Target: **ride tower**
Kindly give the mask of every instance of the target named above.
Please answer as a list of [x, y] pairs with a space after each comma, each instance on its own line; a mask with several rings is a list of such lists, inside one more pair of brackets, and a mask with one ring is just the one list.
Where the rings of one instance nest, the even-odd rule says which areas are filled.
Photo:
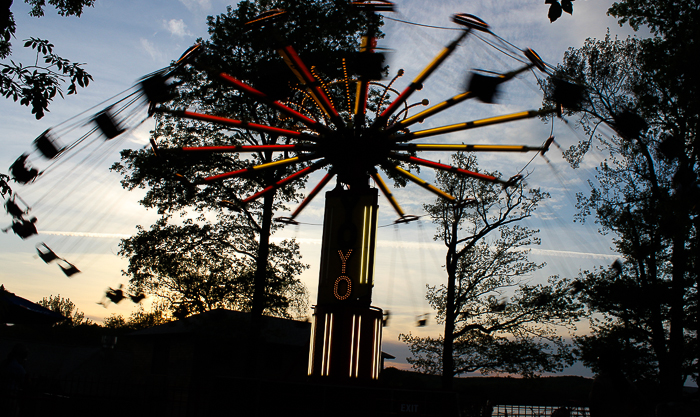
[[326, 193], [326, 197], [317, 303], [314, 308], [309, 363], [309, 375], [315, 377], [327, 377], [338, 380], [354, 379], [369, 380], [378, 378], [381, 366], [382, 309], [371, 306], [374, 279], [373, 275], [378, 205], [378, 191], [368, 186], [344, 188], [340, 183], [336, 188]]

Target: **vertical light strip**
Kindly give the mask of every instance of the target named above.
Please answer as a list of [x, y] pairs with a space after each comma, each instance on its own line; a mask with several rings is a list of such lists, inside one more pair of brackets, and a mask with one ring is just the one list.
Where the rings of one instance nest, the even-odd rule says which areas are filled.
[[[359, 280], [360, 284], [366, 284], [368, 280], [368, 272], [367, 265], [369, 257], [369, 250], [368, 246], [369, 234], [369, 225], [371, 222], [371, 206], [365, 206], [364, 210], [363, 223], [362, 250], [360, 264], [360, 275]], [[368, 217], [368, 210], [369, 212], [369, 220]]]
[[375, 206], [369, 206], [369, 214], [368, 218], [366, 222], [367, 226], [367, 230], [366, 232], [367, 236], [366, 251], [366, 271], [367, 276], [365, 280], [367, 284], [373, 285], [373, 282], [369, 281], [370, 274], [373, 269], [374, 265], [369, 262], [374, 262], [374, 257], [371, 248], [374, 242], [374, 222], [373, 220], [375, 216]]
[[362, 316], [359, 316], [357, 322], [357, 349], [355, 349], [355, 354], [357, 355], [357, 359], [355, 361], [355, 375], [357, 378], [360, 368], [360, 336], [362, 336]]
[[382, 356], [381, 348], [381, 344], [382, 332], [383, 328], [382, 325], [381, 318], [375, 320], [375, 357], [373, 358], [375, 370], [374, 375], [374, 379], [379, 379], [379, 374], [381, 370], [381, 354]]
[[357, 315], [353, 315], [351, 333], [352, 333], [350, 350], [349, 361], [349, 376], [352, 377], [353, 375], [353, 361], [355, 350], [355, 341], [356, 325], [356, 321]]
[[378, 353], [377, 357], [377, 361], [379, 361], [378, 370], [377, 373], [377, 379], [379, 376], [379, 374], [381, 370], [379, 367], [381, 366], [382, 356], [381, 346], [383, 334], [383, 328], [382, 324], [381, 319], [378, 319], [377, 321], [378, 329], [377, 346]]
[[376, 379], [377, 369], [378, 368], [376, 359], [377, 353], [377, 321], [375, 320], [373, 331], [373, 346], [372, 367], [372, 376], [375, 380]]
[[315, 355], [315, 346], [316, 342], [315, 333], [315, 328], [317, 319], [316, 315], [313, 315], [311, 325], [311, 337], [309, 354], [308, 371], [308, 376], [312, 375]]
[[328, 359], [326, 362], [326, 371], [325, 375], [329, 375], [331, 360], [332, 337], [333, 333], [333, 323], [334, 317], [333, 313], [330, 313], [328, 338], [328, 351], [327, 353]]
[[328, 327], [329, 323], [325, 314], [323, 317], [323, 322], [324, 332], [322, 336], [323, 340], [322, 358], [321, 371], [321, 376], [326, 375], [325, 373], [327, 357], [328, 343]]

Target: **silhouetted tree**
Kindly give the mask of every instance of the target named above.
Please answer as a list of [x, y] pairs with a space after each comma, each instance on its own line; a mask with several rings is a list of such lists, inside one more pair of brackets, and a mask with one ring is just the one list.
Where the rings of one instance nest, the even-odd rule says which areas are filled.
[[42, 306], [60, 314], [67, 318], [65, 320], [57, 323], [53, 326], [59, 326], [76, 327], [82, 325], [90, 325], [95, 324], [90, 319], [85, 317], [84, 313], [78, 309], [72, 301], [68, 298], [64, 298], [59, 295], [55, 296], [51, 295], [47, 298], [45, 297], [37, 303]]
[[[131, 285], [140, 291], [166, 301], [166, 305], [170, 311], [186, 315], [218, 308], [227, 308], [242, 311], [251, 311], [257, 246], [254, 235], [246, 236], [241, 233], [248, 226], [234, 223], [242, 221], [238, 215], [219, 225], [191, 223], [176, 225], [167, 224], [165, 219], [161, 219], [148, 230], [139, 227], [139, 232], [134, 236], [122, 241], [120, 254], [129, 257], [129, 266], [127, 272], [131, 277]], [[307, 266], [300, 262], [299, 245], [295, 242], [286, 240], [271, 246], [266, 277], [267, 289], [267, 300], [265, 314], [283, 317], [306, 317], [308, 313], [307, 290], [297, 277]]]
[[[615, 2], [609, 13], [620, 18], [620, 24], [628, 22], [636, 29], [646, 24], [655, 36], [648, 39], [618, 39], [588, 40], [581, 49], [569, 49], [557, 70], [558, 74], [587, 87], [576, 121], [589, 136], [564, 154], [575, 168], [594, 145], [608, 154], [597, 170], [597, 180], [590, 183], [591, 194], [578, 196], [579, 219], [595, 216], [604, 233], [613, 233], [615, 246], [623, 260], [615, 267], [583, 272], [579, 278], [580, 295], [591, 311], [603, 314], [594, 316], [592, 335], [578, 340], [585, 362], [593, 368], [601, 350], [625, 351], [623, 370], [633, 377], [655, 379], [668, 397], [678, 396], [688, 376], [698, 379], [698, 290], [700, 246], [698, 240], [700, 189], [698, 178], [700, 164], [697, 134], [699, 117], [698, 72], [691, 57], [698, 54], [698, 2], [630, 1]], [[610, 135], [599, 126], [604, 123], [615, 129]]]
[[139, 309], [131, 314], [127, 320], [121, 315], [113, 314], [104, 319], [103, 326], [110, 329], [120, 329], [133, 331], [145, 329], [167, 323], [173, 320], [172, 316], [170, 316], [162, 305], [155, 304], [150, 311], [145, 311], [141, 305]]
[[[67, 94], [75, 94], [78, 87], [86, 87], [93, 78], [82, 67], [81, 63], [74, 63], [53, 53], [54, 45], [47, 40], [32, 38], [24, 40], [24, 46], [36, 51], [36, 61], [28, 65], [12, 61], [0, 63], [0, 94], [6, 98], [19, 101], [21, 105], [30, 106], [37, 120], [42, 118], [47, 110], [49, 104], [57, 94], [63, 98], [63, 84], [68, 82]], [[16, 25], [11, 8], [13, 0], [0, 0], [0, 59], [6, 59], [12, 55], [11, 41], [16, 31]], [[48, 0], [49, 5], [54, 6], [61, 16], [75, 16], [80, 17], [85, 7], [92, 7], [96, 0]], [[24, 0], [32, 6], [29, 16], [38, 17], [43, 16], [46, 5], [46, 0]]]
[[[445, 389], [451, 386], [453, 376], [468, 372], [508, 372], [530, 376], [542, 372], [559, 370], [573, 359], [562, 337], [555, 333], [556, 326], [573, 324], [580, 314], [579, 305], [572, 300], [566, 281], [552, 277], [548, 284], [528, 285], [523, 278], [544, 266], [528, 260], [528, 246], [539, 244], [538, 231], [515, 224], [531, 216], [540, 202], [549, 196], [538, 189], [527, 190], [524, 183], [504, 189], [499, 185], [440, 171], [435, 184], [461, 201], [476, 199], [470, 204], [453, 204], [440, 199], [425, 207], [438, 228], [434, 240], [443, 242], [447, 249], [445, 261], [447, 285], [429, 287], [426, 298], [437, 311], [438, 321], [445, 324], [444, 334], [437, 338], [401, 334], [400, 339], [409, 344], [413, 357], [408, 359], [414, 369], [431, 374], [442, 374]], [[451, 165], [479, 172], [474, 155], [456, 154]]]
[[[148, 189], [143, 206], [157, 208], [162, 217], [149, 231], [140, 230], [139, 234], [122, 242], [122, 254], [130, 258], [131, 284], [138, 290], [154, 291], [159, 278], [175, 284], [166, 289], [191, 300], [203, 300], [202, 295], [224, 295], [210, 300], [249, 309], [255, 318], [264, 312], [281, 315], [289, 306], [302, 305], [299, 299], [307, 297], [296, 276], [307, 266], [300, 263], [296, 242], [271, 243], [270, 235], [281, 226], [272, 222], [273, 214], [300, 197], [299, 182], [280, 188], [244, 206], [236, 204], [243, 198], [284, 177], [292, 172], [284, 168], [264, 170], [262, 174], [199, 186], [188, 183], [183, 177], [191, 180], [277, 160], [279, 155], [260, 151], [246, 156], [218, 154], [189, 158], [166, 152], [157, 157], [150, 151], [124, 151], [121, 163], [113, 167], [125, 176], [123, 183], [127, 189], [142, 187]], [[356, 50], [366, 29], [368, 17], [343, 0], [267, 1], [240, 1], [236, 9], [229, 7], [226, 13], [209, 19], [210, 40], [203, 42], [206, 51], [199, 57], [197, 66], [180, 75], [182, 83], [174, 100], [166, 105], [171, 108], [194, 108], [201, 112], [281, 127], [294, 125], [268, 106], [260, 105], [221, 82], [212, 74], [223, 71], [279, 99], [285, 99], [296, 81], [275, 50], [282, 42], [294, 45], [301, 57], [320, 72], [341, 70], [340, 53]], [[173, 148], [186, 146], [283, 143], [286, 139], [276, 135], [251, 132], [217, 125], [190, 121], [163, 115], [158, 117], [158, 124], [152, 136], [161, 148]], [[278, 24], [282, 41], [272, 32], [250, 28], [244, 24], [261, 13], [273, 9], [284, 9], [287, 21]], [[374, 26], [378, 26], [378, 18], [373, 18]]]

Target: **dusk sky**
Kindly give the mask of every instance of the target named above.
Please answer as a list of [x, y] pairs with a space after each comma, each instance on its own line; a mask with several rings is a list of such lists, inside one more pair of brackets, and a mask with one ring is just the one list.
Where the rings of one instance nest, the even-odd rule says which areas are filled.
[[[40, 234], [23, 241], [12, 233], [0, 234], [0, 283], [19, 296], [36, 301], [53, 294], [70, 298], [88, 317], [99, 322], [112, 313], [127, 316], [138, 307], [127, 301], [104, 308], [98, 304], [107, 288], [129, 283], [121, 271], [128, 263], [117, 255], [119, 239], [132, 235], [137, 224], [147, 228], [158, 217], [137, 204], [142, 193], [122, 190], [119, 175], [109, 172], [108, 167], [119, 159], [119, 149], [146, 147], [152, 121], [146, 120], [141, 126], [52, 169], [49, 162], [35, 155], [30, 158], [34, 166], [47, 172], [31, 185], [11, 184], [14, 190], [32, 209]], [[166, 66], [200, 38], [207, 38], [206, 16], [224, 13], [229, 2], [214, 0], [98, 0], [93, 8], [85, 9], [82, 18], [58, 16], [50, 6], [42, 19], [28, 16], [29, 4], [16, 0], [11, 8], [18, 26], [11, 59], [30, 65], [34, 58], [21, 46], [28, 37], [48, 39], [55, 45], [54, 52], [72, 61], [82, 62], [95, 81], [77, 94], [53, 101], [46, 116], [37, 122], [28, 108], [6, 99], [0, 100], [0, 172], [7, 173], [12, 162], [23, 153], [32, 151], [32, 141], [48, 128], [60, 126], [78, 114], [78, 121], [101, 110], [111, 97], [134, 86], [139, 78]], [[457, 36], [450, 18], [455, 13], [472, 13], [487, 22], [493, 32], [519, 48], [533, 48], [547, 64], [556, 65], [569, 47], [580, 47], [587, 37], [603, 38], [609, 28], [611, 35], [627, 36], [633, 33], [605, 14], [611, 0], [575, 0], [573, 13], [550, 24], [544, 2], [503, 1], [491, 2], [396, 0], [397, 12], [385, 14], [384, 38], [378, 46], [388, 49], [391, 77], [400, 67], [407, 72], [394, 86], [401, 91], [443, 47]], [[444, 265], [445, 246], [433, 241], [434, 229], [429, 218], [395, 227], [396, 214], [381, 195], [373, 304], [392, 313], [390, 326], [384, 329], [383, 350], [396, 356], [395, 366], [405, 368], [408, 351], [396, 338], [402, 333], [438, 336], [442, 331], [425, 299], [425, 286], [446, 283]], [[594, 153], [585, 166], [573, 171], [554, 146], [547, 155], [551, 165], [538, 156], [526, 168], [528, 186], [549, 192], [551, 197], [524, 226], [541, 229], [542, 246], [532, 248], [531, 260], [548, 263], [546, 267], [526, 279], [532, 283], [543, 282], [551, 275], [573, 278], [580, 270], [609, 265], [615, 258], [609, 238], [600, 236], [592, 219], [584, 224], [573, 223], [575, 193], [588, 190], [586, 184], [603, 155]], [[434, 104], [457, 94], [464, 86], [470, 69], [506, 72], [521, 65], [472, 35], [459, 48], [410, 100], [415, 103], [426, 97]], [[541, 145], [551, 132], [564, 149], [584, 138], [582, 131], [557, 119], [553, 124], [534, 119], [456, 133], [434, 139], [443, 143], [506, 144]], [[426, 127], [458, 123], [490, 116], [540, 108], [542, 97], [534, 74], [526, 73], [505, 85], [496, 104], [463, 103], [425, 123]], [[319, 197], [299, 216], [300, 226], [290, 226], [274, 235], [274, 239], [296, 237], [301, 243], [303, 261], [311, 266], [301, 277], [309, 289], [311, 305], [315, 303], [321, 242], [323, 202]], [[479, 166], [486, 171], [499, 170], [507, 178], [521, 171], [535, 154], [479, 154]], [[423, 204], [433, 202], [433, 195], [414, 185], [392, 191], [407, 213], [425, 217]], [[55, 264], [46, 264], [37, 257], [35, 246], [43, 242], [83, 272], [68, 279]], [[72, 135], [88, 132], [89, 126], [81, 125], [60, 141], [68, 143], [76, 139]], [[415, 327], [416, 316], [431, 313], [427, 327]], [[1, 228], [11, 225], [11, 216], [0, 213]], [[432, 182], [432, 171], [425, 169], [420, 176]], [[448, 154], [428, 157], [448, 161]]]

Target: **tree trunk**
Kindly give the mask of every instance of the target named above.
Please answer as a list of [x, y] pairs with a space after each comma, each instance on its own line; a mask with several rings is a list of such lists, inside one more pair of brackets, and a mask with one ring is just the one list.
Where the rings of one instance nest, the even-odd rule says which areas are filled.
[[261, 343], [262, 339], [261, 334], [263, 330], [262, 325], [262, 316], [267, 303], [266, 284], [266, 276], [269, 253], [269, 243], [272, 220], [274, 193], [269, 193], [264, 196], [263, 203], [263, 213], [259, 241], [258, 256], [256, 262], [256, 269], [254, 277], [253, 302], [252, 302], [250, 326], [249, 333], [249, 349], [246, 361], [246, 374], [250, 377], [255, 377], [259, 376], [257, 370], [259, 361], [263, 358], [260, 356], [262, 347]]
[[447, 296], [445, 307], [445, 323], [444, 340], [442, 360], [443, 367], [442, 374], [442, 386], [444, 390], [451, 390], [453, 385], [454, 365], [453, 353], [455, 320], [455, 311], [454, 302], [455, 304], [456, 272], [457, 263], [456, 254], [457, 230], [458, 222], [453, 222], [452, 231], [448, 245], [448, 251], [446, 257], [446, 267], [448, 275]]
[[273, 212], [272, 208], [274, 196], [274, 193], [269, 193], [264, 196], [263, 203], [263, 213], [260, 234], [258, 256], [256, 262], [256, 269], [254, 279], [254, 287], [252, 308], [251, 311], [253, 320], [258, 320], [262, 315], [266, 305], [266, 276], [269, 253], [269, 243], [272, 220]]

